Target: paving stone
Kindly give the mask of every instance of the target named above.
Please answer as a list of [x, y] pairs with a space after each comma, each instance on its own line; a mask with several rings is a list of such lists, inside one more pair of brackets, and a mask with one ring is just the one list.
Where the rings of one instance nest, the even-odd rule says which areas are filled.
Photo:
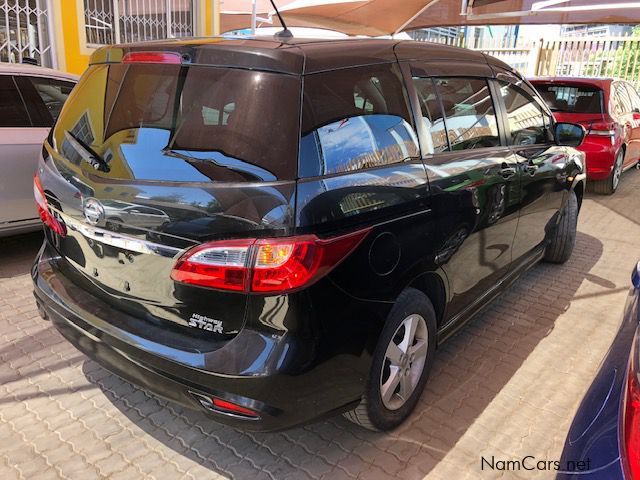
[[48, 323], [38, 318], [28, 271], [42, 239], [39, 233], [0, 240], [0, 479], [21, 478], [108, 478], [113, 480], [182, 478], [193, 480], [228, 478], [277, 479], [379, 479], [551, 478], [548, 473], [523, 474], [480, 471], [480, 454], [512, 460], [524, 454], [553, 460], [559, 458], [572, 417], [617, 331], [635, 258], [640, 236], [640, 210], [636, 206], [640, 175], [633, 170], [625, 174], [619, 190], [611, 197], [588, 195], [582, 209], [574, 255], [564, 266], [537, 264], [439, 350], [426, 391], [410, 420], [390, 435], [366, 432], [339, 417], [278, 434], [247, 434], [216, 424], [204, 416], [157, 398], [115, 376], [78, 352]]

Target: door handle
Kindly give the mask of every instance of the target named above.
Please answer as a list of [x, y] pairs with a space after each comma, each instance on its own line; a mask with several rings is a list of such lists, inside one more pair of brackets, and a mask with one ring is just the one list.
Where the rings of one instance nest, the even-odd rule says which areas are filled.
[[517, 172], [516, 168], [508, 166], [506, 163], [503, 163], [500, 172], [499, 172], [502, 177], [506, 179], [510, 178], [516, 175]]

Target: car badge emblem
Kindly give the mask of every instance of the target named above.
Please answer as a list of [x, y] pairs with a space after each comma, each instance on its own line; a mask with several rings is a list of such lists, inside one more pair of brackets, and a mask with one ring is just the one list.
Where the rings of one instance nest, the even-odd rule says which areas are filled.
[[105, 216], [105, 211], [103, 205], [97, 200], [93, 198], [89, 198], [85, 203], [84, 208], [84, 217], [87, 222], [92, 225], [97, 225]]

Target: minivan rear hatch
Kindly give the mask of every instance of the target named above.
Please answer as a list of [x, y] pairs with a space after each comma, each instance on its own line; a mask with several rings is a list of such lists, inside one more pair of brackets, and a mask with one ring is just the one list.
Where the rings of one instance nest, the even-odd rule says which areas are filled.
[[177, 259], [190, 247], [213, 240], [291, 235], [299, 130], [300, 77], [293, 74], [185, 63], [185, 56], [170, 49], [166, 52], [141, 53], [125, 56], [121, 62], [91, 64], [69, 98], [46, 145], [54, 175], [42, 178], [45, 192], [67, 226], [67, 235], [53, 242], [79, 282], [98, 293], [116, 307], [151, 319], [172, 322], [169, 326], [195, 326], [214, 334], [233, 335], [242, 327], [247, 298], [243, 293], [222, 292], [175, 283], [170, 276]]
[[588, 129], [592, 123], [606, 122], [608, 117], [604, 103], [604, 91], [597, 86], [579, 82], [534, 82], [533, 84], [552, 111], [556, 120], [562, 122], [580, 123]]

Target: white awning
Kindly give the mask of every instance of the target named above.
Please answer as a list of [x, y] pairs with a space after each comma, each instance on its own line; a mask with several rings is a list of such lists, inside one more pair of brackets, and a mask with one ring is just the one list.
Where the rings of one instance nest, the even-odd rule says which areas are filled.
[[[640, 1], [615, 0], [395, 0], [275, 0], [287, 25], [322, 28], [340, 31], [352, 35], [387, 35], [406, 30], [430, 27], [499, 24], [580, 24], [584, 23], [627, 24], [640, 23]], [[250, 27], [252, 2], [248, 0], [221, 0], [221, 31], [227, 31]], [[278, 25], [278, 20], [268, 0], [259, 0], [258, 7], [259, 24]]]

